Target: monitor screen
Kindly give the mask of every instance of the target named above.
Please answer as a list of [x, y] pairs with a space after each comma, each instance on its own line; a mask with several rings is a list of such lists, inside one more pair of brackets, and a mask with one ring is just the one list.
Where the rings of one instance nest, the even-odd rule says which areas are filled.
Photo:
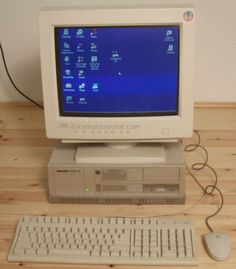
[[64, 116], [122, 117], [129, 116], [153, 116], [178, 115], [179, 95], [179, 73], [180, 25], [121, 26], [71, 27], [55, 27], [55, 44], [58, 92], [60, 116]]

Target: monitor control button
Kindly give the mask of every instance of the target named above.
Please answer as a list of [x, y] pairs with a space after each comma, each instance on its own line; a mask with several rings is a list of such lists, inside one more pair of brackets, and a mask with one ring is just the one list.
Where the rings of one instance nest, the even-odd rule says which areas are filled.
[[170, 132], [169, 128], [162, 128], [161, 132], [163, 136], [164, 135], [168, 135]]

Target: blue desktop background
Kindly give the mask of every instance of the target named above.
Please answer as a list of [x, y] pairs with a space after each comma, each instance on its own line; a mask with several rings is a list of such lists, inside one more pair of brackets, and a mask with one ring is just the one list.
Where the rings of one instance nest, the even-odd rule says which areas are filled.
[[179, 70], [179, 26], [175, 25], [169, 26], [143, 26], [121, 27], [83, 27], [55, 28], [56, 54], [58, 87], [60, 110], [60, 115], [76, 116], [83, 115], [103, 116], [116, 115], [122, 116], [137, 115], [178, 115]]

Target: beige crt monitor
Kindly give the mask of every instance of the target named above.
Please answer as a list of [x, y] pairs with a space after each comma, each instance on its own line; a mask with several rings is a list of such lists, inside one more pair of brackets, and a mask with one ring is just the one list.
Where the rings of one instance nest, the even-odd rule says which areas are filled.
[[[39, 17], [40, 48], [44, 106], [45, 110], [46, 130], [48, 138], [56, 138], [66, 142], [86, 143], [103, 142], [107, 143], [155, 142], [191, 136], [193, 127], [193, 89], [194, 55], [194, 35], [195, 13], [194, 9], [189, 7], [163, 8], [146, 7], [140, 8], [113, 8], [80, 9], [46, 9], [41, 11]], [[163, 92], [156, 96], [155, 86], [159, 87], [159, 82], [155, 82], [155, 78], [161, 73], [161, 69], [155, 71], [154, 65], [158, 65], [158, 57], [154, 52], [151, 61], [157, 57], [156, 62], [146, 62], [143, 55], [148, 54], [150, 39], [145, 40], [146, 34], [138, 33], [153, 28], [157, 29], [166, 27], [162, 42], [169, 57], [178, 56], [176, 61], [175, 90], [175, 97], [166, 95], [165, 86]], [[141, 79], [141, 71], [146, 75], [142, 77], [143, 81], [149, 77], [150, 73], [154, 83], [147, 83], [144, 90], [139, 88], [140, 96], [131, 97], [136, 90], [130, 91], [129, 87], [134, 88], [137, 82], [131, 78]], [[110, 42], [105, 43], [101, 40], [103, 35], [100, 31], [107, 28], [112, 29], [117, 40], [118, 49], [109, 47]], [[115, 33], [120, 29], [133, 29], [137, 30], [137, 40], [130, 41], [128, 31], [123, 36]], [[161, 108], [155, 109], [155, 103], [159, 102], [161, 97], [160, 107], [165, 103], [167, 107], [170, 102], [175, 103], [174, 108], [167, 108], [167, 112]], [[130, 64], [113, 76], [110, 72], [123, 62]], [[170, 29], [168, 33], [168, 27], [178, 27], [178, 43], [173, 35]], [[71, 49], [71, 44], [68, 36], [77, 41], [77, 48]], [[119, 98], [125, 102], [126, 106], [122, 107], [123, 101], [117, 104], [113, 111], [111, 103], [119, 102]], [[56, 31], [64, 31], [59, 38], [62, 45], [58, 44], [58, 37]], [[121, 50], [125, 46], [133, 48], [129, 53]], [[142, 69], [128, 71], [134, 64]], [[147, 100], [156, 100], [149, 109]], [[65, 60], [69, 60], [70, 68], [63, 66]], [[165, 82], [161, 81], [162, 85], [169, 85], [168, 76]], [[139, 50], [140, 54], [136, 54], [133, 58], [128, 56]], [[105, 57], [114, 64], [109, 68], [110, 63], [105, 62]], [[136, 106], [132, 106], [133, 100], [139, 99]], [[131, 80], [127, 81], [124, 77], [127, 73]], [[142, 47], [131, 47], [142, 42]], [[164, 69], [169, 67], [160, 60]], [[87, 39], [98, 34], [97, 39]], [[109, 100], [103, 98], [109, 92]], [[157, 42], [157, 51], [162, 49]], [[96, 51], [96, 41], [100, 42]], [[101, 69], [108, 64], [107, 70]], [[127, 42], [121, 38], [127, 36]], [[90, 30], [90, 37], [85, 37]], [[105, 76], [109, 73], [109, 79]], [[145, 83], [141, 80], [140, 85]], [[123, 41], [125, 45], [119, 44]], [[144, 37], [139, 41], [140, 36]], [[123, 85], [117, 89], [118, 85]], [[144, 107], [139, 109], [139, 105]], [[112, 96], [113, 92], [117, 93]]]

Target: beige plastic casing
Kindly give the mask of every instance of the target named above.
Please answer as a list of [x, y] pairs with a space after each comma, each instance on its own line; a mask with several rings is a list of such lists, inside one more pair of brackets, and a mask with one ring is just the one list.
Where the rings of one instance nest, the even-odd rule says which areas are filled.
[[[191, 136], [193, 128], [193, 90], [195, 42], [195, 12], [193, 8], [170, 8], [168, 7], [164, 8], [145, 7], [141, 8], [122, 8], [90, 9], [76, 9], [70, 10], [65, 8], [57, 10], [50, 9], [41, 11], [39, 15], [39, 27], [42, 79], [46, 126], [46, 133], [49, 138], [58, 138], [65, 141], [82, 142], [150, 142]], [[170, 25], [180, 25], [180, 51], [179, 84], [179, 113], [175, 116], [128, 117], [70, 117], [60, 116], [59, 109], [57, 81], [54, 28], [58, 26], [66, 27], [101, 26]], [[190, 18], [186, 18], [186, 12], [190, 12]]]

